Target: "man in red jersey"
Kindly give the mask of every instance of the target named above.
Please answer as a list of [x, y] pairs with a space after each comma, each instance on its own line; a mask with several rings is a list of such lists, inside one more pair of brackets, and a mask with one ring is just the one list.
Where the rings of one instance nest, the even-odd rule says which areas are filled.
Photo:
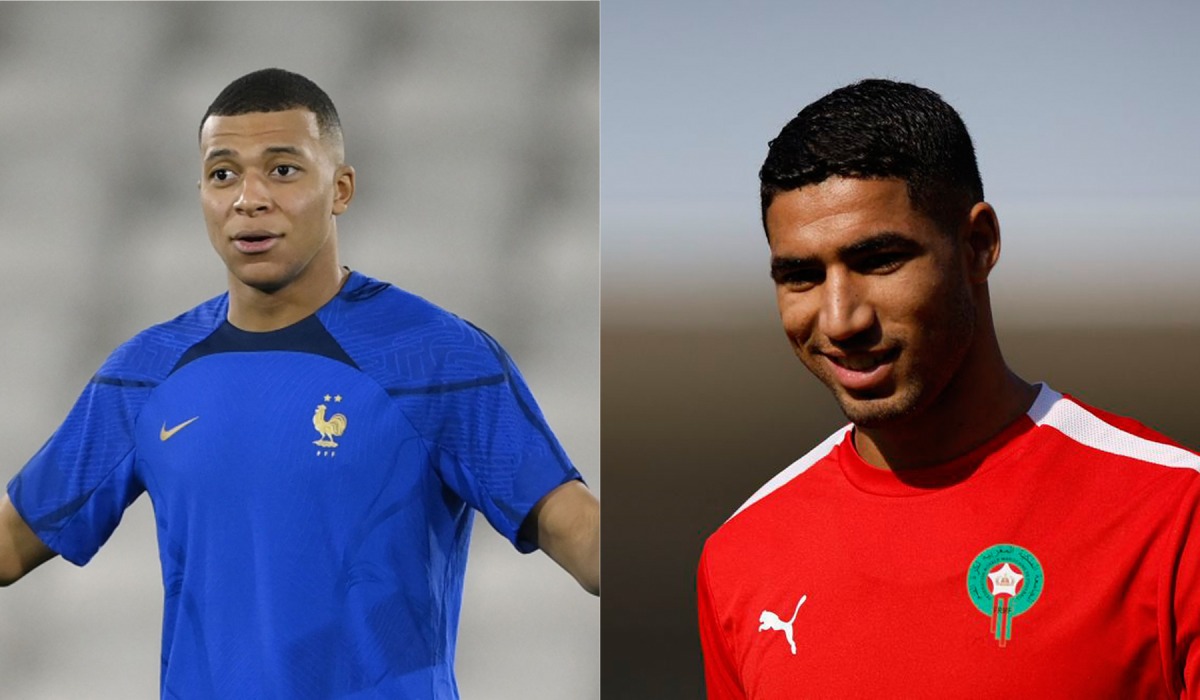
[[957, 113], [931, 90], [893, 81], [867, 80], [834, 91], [806, 108], [773, 140], [760, 174], [763, 218], [782, 325], [799, 360], [830, 389], [850, 423], [766, 484], [708, 539], [699, 567], [699, 616], [709, 698], [1195, 697], [1200, 691], [1200, 457], [1131, 420], [1107, 414], [1043, 385], [1031, 385], [1007, 368], [994, 330], [987, 281], [1001, 251], [998, 218], [985, 199], [970, 137]]

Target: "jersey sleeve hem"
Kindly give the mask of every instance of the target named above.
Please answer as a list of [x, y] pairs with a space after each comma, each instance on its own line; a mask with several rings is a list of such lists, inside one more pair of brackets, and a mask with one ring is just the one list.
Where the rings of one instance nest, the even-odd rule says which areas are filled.
[[32, 526], [28, 517], [24, 510], [24, 505], [18, 500], [17, 489], [17, 479], [13, 478], [6, 487], [6, 492], [13, 507], [21, 518], [44, 546], [54, 552], [56, 555], [63, 556], [63, 553], [40, 531]]
[[120, 467], [135, 451], [131, 448], [122, 455], [107, 471], [104, 477], [84, 496], [76, 500], [74, 510], [61, 525], [51, 528], [42, 523], [31, 522], [24, 509], [23, 499], [19, 492], [20, 473], [9, 483], [7, 491], [14, 507], [29, 527], [44, 545], [66, 560], [77, 566], [84, 567], [95, 555], [99, 548], [73, 546], [69, 538], [64, 538], [63, 533], [68, 532], [76, 520], [85, 509], [87, 503], [101, 491]]
[[565, 474], [558, 482], [549, 483], [547, 488], [543, 492], [529, 507], [519, 514], [519, 520], [516, 524], [516, 530], [508, 538], [519, 553], [526, 554], [531, 553], [541, 548], [535, 544], [519, 536], [535, 506], [543, 499], [560, 486], [575, 481], [585, 483], [581, 475], [577, 473], [571, 474]]

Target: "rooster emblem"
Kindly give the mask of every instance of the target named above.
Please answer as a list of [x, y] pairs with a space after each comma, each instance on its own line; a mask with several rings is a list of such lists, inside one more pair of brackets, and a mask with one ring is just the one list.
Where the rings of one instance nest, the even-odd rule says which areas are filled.
[[[326, 419], [327, 404], [319, 404], [315, 410], [312, 423], [315, 429], [322, 437], [312, 443], [318, 446], [333, 448], [338, 447], [338, 443], [332, 438], [340, 436], [344, 433], [347, 423], [345, 415], [336, 412], [331, 418]], [[330, 397], [326, 397], [327, 402]], [[336, 398], [340, 400], [340, 396]]]

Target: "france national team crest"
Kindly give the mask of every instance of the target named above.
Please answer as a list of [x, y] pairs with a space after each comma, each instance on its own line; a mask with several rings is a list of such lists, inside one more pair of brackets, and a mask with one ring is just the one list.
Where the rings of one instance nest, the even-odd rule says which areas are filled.
[[967, 578], [968, 593], [974, 605], [980, 612], [991, 617], [991, 630], [1000, 647], [1005, 647], [1012, 636], [1012, 619], [1029, 610], [1041, 595], [1044, 582], [1044, 572], [1036, 557], [1028, 550], [1012, 544], [998, 544], [984, 550], [974, 559], [969, 568]]
[[334, 396], [324, 395], [324, 403], [319, 404], [315, 409], [312, 421], [314, 429], [320, 434], [320, 438], [312, 443], [323, 449], [317, 451], [317, 456], [336, 456], [333, 448], [337, 448], [340, 444], [333, 439], [342, 436], [347, 426], [347, 417], [341, 413], [335, 413], [331, 416], [327, 417], [328, 404], [331, 400], [336, 403], [340, 403], [343, 397], [339, 395]]

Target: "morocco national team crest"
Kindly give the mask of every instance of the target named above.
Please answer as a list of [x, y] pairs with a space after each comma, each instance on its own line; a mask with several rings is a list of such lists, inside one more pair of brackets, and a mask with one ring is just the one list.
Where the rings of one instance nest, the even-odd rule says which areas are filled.
[[967, 578], [967, 589], [972, 602], [980, 612], [991, 617], [991, 630], [1000, 647], [1005, 647], [1012, 636], [1013, 618], [1029, 610], [1041, 595], [1044, 583], [1043, 569], [1034, 555], [1028, 550], [1012, 544], [998, 544], [986, 549], [977, 556], [969, 567]]

